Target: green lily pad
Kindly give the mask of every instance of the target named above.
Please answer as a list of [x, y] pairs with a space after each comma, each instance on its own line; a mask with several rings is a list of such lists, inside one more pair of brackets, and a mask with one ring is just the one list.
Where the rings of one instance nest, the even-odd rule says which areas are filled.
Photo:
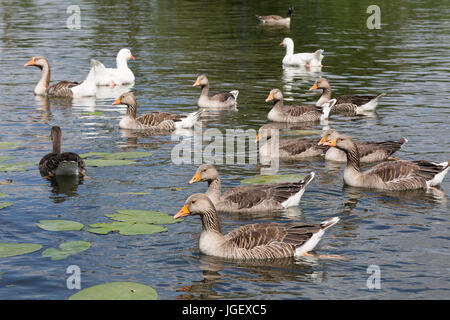
[[69, 297], [69, 300], [157, 300], [158, 296], [157, 292], [152, 287], [138, 283], [126, 282], [111, 282], [90, 287], [82, 290]]
[[66, 220], [41, 220], [35, 225], [42, 229], [49, 231], [71, 231], [80, 230], [85, 226], [82, 224], [74, 221]]
[[4, 197], [6, 195], [0, 192], [0, 198]]
[[13, 156], [0, 156], [0, 162], [2, 162], [15, 159], [17, 157]]
[[147, 195], [150, 193], [146, 192], [128, 192], [124, 194], [135, 195]]
[[0, 258], [1, 258], [20, 255], [30, 253], [41, 249], [43, 247], [39, 244], [25, 243], [0, 243]]
[[288, 134], [304, 136], [309, 136], [316, 135], [320, 136], [322, 133], [322, 131], [316, 130], [290, 130], [289, 129]]
[[157, 233], [169, 230], [168, 229], [159, 225], [150, 224], [144, 223], [120, 222], [115, 221], [110, 223], [99, 223], [88, 225], [94, 229], [86, 229], [86, 231], [99, 234], [106, 234], [113, 231], [118, 231], [122, 235], [140, 235]]
[[14, 204], [10, 202], [0, 202], [0, 209], [2, 209], [10, 206]]
[[114, 220], [124, 222], [142, 223], [155, 224], [168, 224], [177, 223], [178, 221], [168, 214], [164, 212], [153, 211], [149, 210], [117, 210], [117, 214], [106, 214], [106, 216]]
[[0, 166], [0, 172], [11, 172], [26, 171], [26, 168], [29, 167], [34, 167], [39, 163], [35, 162], [13, 162], [11, 163], [2, 163]]
[[102, 116], [104, 113], [100, 111], [96, 111], [94, 112], [84, 112], [80, 114], [83, 115], [87, 115], [98, 116]]
[[92, 152], [81, 154], [80, 157], [85, 158], [101, 158], [107, 160], [120, 160], [135, 159], [148, 157], [152, 155], [152, 153], [150, 152], [141, 152], [135, 151], [133, 152], [118, 152], [114, 153], [98, 152]]
[[282, 183], [287, 183], [298, 182], [305, 177], [305, 175], [297, 174], [290, 174], [286, 175], [271, 175], [259, 176], [248, 178], [241, 180], [241, 184], [244, 185], [265, 184]]
[[93, 167], [100, 167], [115, 166], [119, 166], [135, 164], [136, 163], [135, 161], [127, 160], [122, 160], [104, 159], [86, 159], [85, 162], [86, 166]]
[[67, 258], [69, 255], [81, 252], [86, 250], [90, 248], [91, 246], [92, 245], [88, 242], [84, 241], [71, 241], [63, 243], [59, 246], [60, 250], [53, 248], [49, 248], [43, 251], [42, 254], [43, 257], [51, 257], [51, 260], [59, 260]]
[[18, 146], [22, 144], [22, 142], [17, 142], [13, 141], [15, 142], [0, 142], [0, 149], [10, 149], [14, 147]]

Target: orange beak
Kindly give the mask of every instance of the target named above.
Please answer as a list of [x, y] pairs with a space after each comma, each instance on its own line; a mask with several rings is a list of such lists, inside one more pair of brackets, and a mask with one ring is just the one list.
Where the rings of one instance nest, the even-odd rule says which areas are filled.
[[195, 174], [189, 182], [189, 184], [191, 184], [201, 181], [201, 178], [199, 173], [198, 172], [196, 173]]
[[191, 213], [190, 212], [188, 209], [186, 205], [184, 205], [180, 211], [174, 216], [174, 219], [176, 219], [187, 216]]
[[313, 83], [315, 84], [309, 88], [309, 91], [316, 90], [318, 89], [317, 83]]
[[283, 41], [282, 43], [281, 41], [280, 46], [284, 46]]
[[325, 135], [324, 137], [322, 137], [320, 141], [319, 140], [318, 145], [322, 145], [326, 142], [327, 142]]
[[131, 53], [130, 58], [131, 60], [135, 60], [135, 58]]
[[200, 81], [198, 79], [193, 85], [193, 87], [198, 86], [200, 85]]
[[25, 64], [23, 65], [25, 66], [33, 66], [34, 64], [34, 57], [33, 57]]
[[324, 142], [323, 145], [327, 146], [336, 147], [336, 139], [333, 140]]
[[112, 104], [113, 105], [117, 105], [121, 104], [121, 102], [120, 97], [116, 99]]
[[261, 133], [260, 135], [259, 131], [255, 140], [255, 144], [256, 143], [261, 140]]
[[273, 94], [268, 94], [270, 95], [266, 98], [265, 102], [272, 101], [274, 98]]

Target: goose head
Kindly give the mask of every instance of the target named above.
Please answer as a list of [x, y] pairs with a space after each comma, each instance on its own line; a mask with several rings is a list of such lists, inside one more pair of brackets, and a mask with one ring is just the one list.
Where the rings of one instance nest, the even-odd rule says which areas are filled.
[[215, 208], [209, 197], [204, 194], [197, 193], [190, 196], [186, 201], [184, 205], [180, 211], [173, 217], [176, 219], [190, 215], [203, 215], [207, 214], [212, 211], [215, 211]]
[[23, 66], [32, 66], [40, 68], [42, 70], [44, 66], [48, 65], [48, 61], [45, 57], [41, 56], [35, 56], [37, 57], [33, 57]]
[[270, 95], [266, 98], [265, 102], [273, 101], [275, 102], [279, 101], [283, 99], [283, 95], [281, 91], [282, 90], [276, 89], [272, 89], [269, 94]]
[[329, 89], [330, 87], [330, 85], [327, 79], [325, 78], [318, 78], [320, 79], [316, 80], [314, 84], [309, 89], [309, 91], [321, 89]]
[[261, 126], [258, 132], [255, 142], [256, 143], [261, 140], [261, 139], [265, 137], [267, 140], [271, 138], [272, 135], [271, 128], [270, 124], [266, 124], [266, 125]]
[[219, 174], [215, 167], [211, 164], [203, 164], [198, 167], [198, 168], [195, 174], [189, 182], [189, 184], [192, 184], [197, 182], [206, 181], [210, 182], [218, 178]]
[[201, 87], [208, 85], [208, 79], [206, 75], [204, 74], [202, 74], [198, 76], [195, 83], [194, 82], [193, 87], [199, 86], [203, 86]]
[[319, 141], [318, 145], [323, 145], [325, 142], [333, 140], [339, 137], [339, 134], [337, 130], [333, 129], [328, 129], [323, 135], [320, 141]]
[[287, 17], [290, 18], [294, 10], [294, 6], [293, 8], [292, 4], [288, 10]]
[[287, 48], [292, 48], [294, 47], [294, 43], [292, 39], [288, 37], [284, 38], [282, 42], [281, 41], [280, 46], [283, 46]]
[[136, 98], [134, 94], [131, 92], [127, 92], [123, 94], [112, 103], [112, 105], [119, 105], [121, 104], [129, 106], [136, 106], [137, 104]]
[[323, 145], [337, 148], [347, 152], [352, 150], [355, 148], [355, 144], [352, 138], [349, 136], [341, 135], [343, 136], [338, 136], [338, 137], [329, 141], [326, 141], [322, 143]]
[[50, 136], [52, 141], [55, 142], [61, 141], [62, 136], [62, 132], [59, 126], [53, 126], [51, 129], [51, 131]]
[[130, 50], [126, 48], [124, 48], [120, 50], [117, 55], [117, 60], [124, 60], [126, 61], [131, 60], [135, 60], [135, 58], [132, 54]]

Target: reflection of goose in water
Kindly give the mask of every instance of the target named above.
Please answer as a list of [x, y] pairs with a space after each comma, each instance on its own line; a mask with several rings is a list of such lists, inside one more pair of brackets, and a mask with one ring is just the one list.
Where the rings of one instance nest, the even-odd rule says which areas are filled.
[[[232, 261], [206, 255], [201, 255], [198, 259], [203, 278], [200, 280], [193, 280], [190, 285], [181, 286], [177, 291], [181, 293], [176, 299], [188, 300], [195, 299], [231, 299], [237, 297], [234, 295], [227, 295], [228, 292], [235, 292], [235, 290], [229, 290], [229, 286], [224, 286], [224, 282], [225, 278], [232, 280], [229, 285], [242, 286], [244, 282], [250, 285], [272, 284], [287, 283], [314, 283], [321, 284], [326, 278], [326, 274], [322, 269], [322, 260], [313, 257], [289, 258], [261, 261]], [[285, 292], [273, 293], [275, 295]]]
[[129, 92], [133, 86], [133, 84], [127, 84], [125, 85], [117, 85], [113, 87], [109, 86], [101, 86], [97, 87], [96, 96], [97, 99], [115, 99], [124, 93]]
[[[77, 195], [77, 189], [79, 184], [82, 184], [83, 179], [78, 176], [73, 175], [71, 176], [56, 176], [52, 177], [50, 181], [52, 188], [51, 192], [56, 195], [64, 194], [68, 197], [72, 197]], [[65, 200], [65, 197], [58, 197], [53, 199], [56, 202], [61, 202]]]
[[296, 88], [300, 91], [305, 91], [303, 88], [308, 85], [311, 81], [315, 81], [322, 71], [322, 67], [312, 67], [308, 68], [304, 67], [297, 67], [283, 66], [283, 70], [282, 79], [284, 84], [283, 87], [283, 91], [287, 94], [293, 94], [294, 88]]

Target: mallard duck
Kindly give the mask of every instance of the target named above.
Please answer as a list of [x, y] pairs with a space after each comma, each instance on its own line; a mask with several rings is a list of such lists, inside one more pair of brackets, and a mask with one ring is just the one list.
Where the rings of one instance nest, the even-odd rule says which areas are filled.
[[[336, 103], [332, 109], [331, 114], [341, 113], [345, 113], [358, 114], [366, 112], [374, 111], [378, 105], [378, 100], [386, 94], [384, 93], [377, 96], [367, 95], [346, 95], [340, 96], [336, 98]], [[322, 89], [323, 91], [321, 98], [316, 102], [316, 106], [320, 106], [329, 101], [332, 97], [332, 92], [331, 87], [327, 79], [323, 78], [318, 78], [310, 89], [310, 91], [315, 90]]]
[[94, 60], [91, 60], [91, 68], [87, 77], [86, 80], [81, 83], [78, 82], [64, 81], [59, 82], [50, 86], [50, 80], [51, 74], [49, 62], [44, 56], [37, 56], [32, 58], [23, 66], [32, 66], [37, 67], [42, 70], [41, 74], [41, 78], [34, 90], [35, 95], [42, 96], [66, 98], [75, 98], [91, 96], [95, 96], [96, 92]]
[[267, 16], [256, 15], [256, 16], [259, 20], [261, 24], [267, 25], [271, 25], [284, 26], [288, 27], [290, 26], [291, 16], [294, 10], [293, 6], [290, 6], [287, 13], [286, 17], [284, 18], [278, 15], [265, 15]]
[[118, 85], [132, 84], [135, 80], [135, 76], [131, 70], [128, 66], [127, 61], [131, 59], [132, 60], [136, 60], [129, 49], [123, 48], [118, 53], [116, 59], [116, 68], [106, 68], [100, 61], [94, 60], [96, 62], [94, 64], [96, 72], [96, 78], [95, 76], [96, 85], [102, 86], [109, 85], [113, 86]]
[[315, 176], [314, 171], [303, 179], [296, 183], [286, 183], [264, 184], [247, 186], [243, 186], [232, 188], [223, 195], [221, 195], [221, 182], [219, 174], [215, 167], [211, 164], [201, 164], [192, 179], [188, 182], [190, 184], [202, 181], [208, 181], [208, 188], [205, 194], [209, 197], [219, 212], [236, 213], [261, 212], [271, 212], [284, 211], [287, 207], [297, 206], [307, 186]]
[[[385, 160], [392, 160], [391, 155], [397, 151], [409, 140], [403, 137], [397, 141], [379, 141], [381, 142], [367, 141], [355, 142], [358, 148], [360, 156], [360, 162], [373, 162]], [[325, 160], [335, 161], [336, 162], [346, 162], [347, 158], [345, 152], [335, 147], [329, 147], [325, 154]], [[324, 134], [318, 145], [323, 145], [325, 141], [330, 141], [339, 137], [340, 136], [339, 132], [333, 129], [329, 129]]]
[[199, 248], [201, 253], [213, 256], [232, 259], [270, 259], [308, 255], [308, 252], [314, 249], [324, 234], [325, 230], [337, 223], [340, 219], [336, 217], [331, 218], [320, 223], [302, 223], [298, 222], [280, 223], [271, 222], [267, 223], [255, 223], [242, 226], [231, 231], [224, 236], [222, 233], [218, 214], [214, 205], [210, 199], [204, 194], [194, 194], [189, 197], [182, 208], [174, 217], [176, 219], [192, 215], [200, 215], [202, 222], [202, 230], [199, 241]]
[[288, 38], [284, 38], [280, 45], [286, 47], [286, 52], [285, 56], [282, 61], [283, 66], [304, 67], [308, 68], [311, 67], [322, 67], [322, 63], [323, 55], [324, 50], [321, 49], [317, 50], [313, 53], [300, 53], [294, 54], [294, 43], [291, 38], [287, 37]]
[[294, 123], [303, 122], [310, 122], [323, 120], [328, 119], [329, 114], [331, 109], [337, 101], [334, 98], [321, 106], [322, 110], [316, 106], [310, 105], [301, 105], [283, 106], [283, 95], [280, 89], [272, 89], [269, 94], [265, 101], [267, 102], [272, 101], [274, 102], [274, 105], [267, 117], [269, 121], [280, 122]]
[[199, 111], [191, 113], [187, 115], [166, 113], [167, 112], [152, 112], [136, 118], [137, 108], [138, 106], [135, 95], [131, 92], [126, 92], [114, 101], [113, 105], [123, 104], [127, 106], [127, 110], [126, 114], [119, 123], [119, 127], [123, 129], [143, 130], [159, 132], [169, 132], [177, 130], [175, 129], [188, 128], [192, 128], [201, 115]]
[[[279, 139], [278, 148], [278, 158], [284, 160], [296, 160], [320, 156], [329, 148], [318, 144], [319, 142], [319, 138], [309, 138], [297, 137], [295, 138]], [[255, 142], [259, 142], [261, 139], [266, 138], [266, 142], [260, 147], [259, 151], [260, 157], [271, 157], [272, 129], [269, 123], [259, 129]]]
[[408, 161], [404, 160], [383, 162], [362, 173], [360, 169], [360, 155], [358, 147], [351, 137], [347, 136], [340, 136], [337, 138], [323, 143], [324, 145], [337, 148], [344, 151], [347, 157], [347, 164], [344, 173], [344, 182], [349, 186], [397, 191], [419, 189], [426, 189], [440, 184], [449, 170], [450, 166], [450, 161], [438, 163], [423, 160], [415, 161]]
[[50, 134], [53, 144], [53, 151], [42, 158], [39, 163], [39, 168], [41, 175], [47, 177], [51, 177], [57, 175], [66, 176], [75, 175], [79, 175], [84, 176], [86, 171], [85, 166], [84, 160], [77, 154], [72, 152], [67, 152], [61, 153], [61, 148], [62, 132], [59, 126], [53, 126]]
[[201, 94], [198, 100], [197, 104], [200, 108], [223, 109], [232, 109], [237, 107], [237, 97], [240, 91], [234, 90], [229, 92], [225, 92], [215, 93], [209, 92], [209, 81], [206, 75], [203, 74], [198, 76], [194, 84], [193, 85], [194, 87], [199, 86], [202, 88]]

